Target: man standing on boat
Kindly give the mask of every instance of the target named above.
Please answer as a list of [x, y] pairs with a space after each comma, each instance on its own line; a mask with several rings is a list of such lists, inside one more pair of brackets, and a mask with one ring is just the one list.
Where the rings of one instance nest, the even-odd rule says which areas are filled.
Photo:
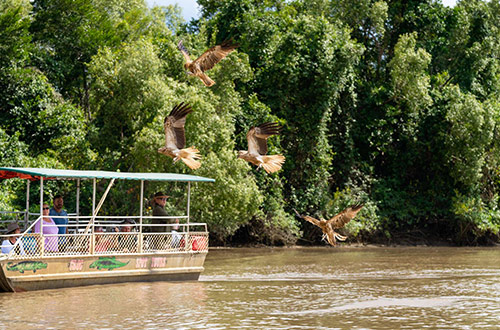
[[[53, 207], [50, 209], [49, 214], [51, 216], [56, 216], [67, 217], [65, 218], [53, 218], [54, 222], [58, 225], [58, 235], [62, 235], [67, 234], [68, 216], [67, 212], [63, 209], [64, 203], [62, 195], [56, 195], [53, 199]], [[66, 241], [66, 237], [62, 236], [64, 237], [59, 237], [59, 248], [64, 249]]]
[[[153, 216], [158, 217], [163, 217], [168, 216], [167, 212], [165, 210], [166, 199], [170, 197], [165, 194], [161, 192], [157, 192], [154, 196], [153, 205], [154, 203], [153, 210]], [[166, 232], [167, 228], [163, 226], [153, 226], [151, 231], [154, 232]], [[152, 220], [152, 224], [156, 225], [161, 224], [165, 224], [167, 221], [167, 219], [159, 219], [153, 218]]]
[[[153, 224], [177, 224], [173, 226], [156, 226], [152, 227], [152, 232], [172, 233], [164, 238], [167, 239], [168, 236], [171, 238], [167, 240], [166, 247], [163, 243], [156, 244], [156, 249], [160, 249], [165, 248], [168, 246], [176, 248], [180, 243], [181, 237], [177, 231], [178, 227], [179, 219], [171, 220], [173, 219], [157, 219], [153, 218], [152, 221]], [[161, 192], [157, 192], [154, 196], [153, 216], [163, 217], [168, 216], [167, 212], [165, 210], [166, 199], [170, 197]], [[158, 236], [158, 242], [162, 241]]]

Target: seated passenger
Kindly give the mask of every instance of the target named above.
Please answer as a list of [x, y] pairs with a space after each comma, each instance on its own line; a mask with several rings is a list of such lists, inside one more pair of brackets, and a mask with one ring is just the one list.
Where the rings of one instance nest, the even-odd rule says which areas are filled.
[[[17, 236], [11, 236], [2, 242], [2, 246], [1, 251], [2, 253], [6, 254], [10, 253], [18, 238]], [[7, 228], [7, 235], [19, 235], [21, 231], [20, 232], [20, 228], [17, 223], [9, 223], [9, 224]], [[23, 255], [25, 254], [24, 248], [22, 243], [24, 242], [20, 241], [19, 240], [19, 244], [16, 246], [15, 253]]]
[[[52, 252], [58, 252], [58, 238], [57, 236], [58, 232], [58, 228], [54, 221], [49, 216], [49, 205], [44, 203], [43, 206], [43, 235], [52, 235], [45, 238], [44, 244], [45, 248], [45, 251]], [[35, 225], [34, 233], [40, 233], [41, 231], [42, 223], [39, 219]]]
[[106, 252], [113, 244], [113, 242], [112, 238], [108, 237], [108, 235], [103, 235], [104, 231], [102, 226], [96, 226], [94, 231], [97, 235], [95, 237], [95, 241], [96, 243], [95, 248], [95, 252]]
[[[137, 239], [136, 235], [130, 234], [131, 235], [126, 234], [128, 235], [120, 235], [118, 239], [118, 244], [120, 249], [121, 249], [125, 252], [135, 252], [137, 247], [136, 239]], [[120, 228], [120, 232], [127, 233], [131, 232], [132, 230], [132, 225], [136, 225], [135, 224], [134, 220], [130, 219], [125, 219], [121, 224]]]
[[179, 220], [177, 217], [174, 221], [175, 225], [173, 226], [172, 227], [171, 233], [172, 237], [171, 246], [173, 248], [178, 248], [180, 244], [181, 238], [181, 234], [178, 233], [179, 225]]

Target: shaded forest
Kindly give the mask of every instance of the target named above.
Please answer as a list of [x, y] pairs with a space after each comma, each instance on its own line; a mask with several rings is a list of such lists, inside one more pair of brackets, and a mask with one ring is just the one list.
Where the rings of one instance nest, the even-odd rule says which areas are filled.
[[[500, 241], [500, 1], [460, 0], [454, 8], [444, 7], [440, 1], [306, 0], [197, 0], [203, 11], [200, 19], [185, 23], [177, 6], [148, 8], [143, 0], [0, 0], [0, 166], [186, 173], [215, 178], [215, 184], [194, 184], [191, 220], [208, 223], [212, 244], [321, 244], [318, 229], [293, 217], [293, 207], [304, 214], [327, 218], [356, 202], [364, 202], [364, 209], [343, 229], [350, 242], [404, 243], [409, 242], [443, 242], [460, 245], [492, 244]], [[188, 102], [194, 110], [186, 122], [186, 145], [195, 145], [202, 153], [202, 167], [195, 171], [156, 152], [164, 144], [163, 119], [176, 103]], [[237, 150], [246, 149], [246, 133], [251, 126], [274, 120], [284, 127], [280, 136], [269, 139], [269, 153], [287, 156], [282, 170], [270, 175], [237, 158]], [[181, 39], [193, 58], [231, 37], [240, 47], [207, 73], [217, 84], [209, 88], [186, 74], [177, 44]], [[134, 215], [138, 213], [139, 186], [133, 182], [117, 182], [100, 214]], [[0, 210], [23, 210], [25, 203], [25, 184], [16, 180], [0, 181]], [[184, 208], [184, 185], [150, 183], [146, 186], [148, 198], [160, 188], [172, 195], [166, 209], [174, 213]], [[74, 182], [49, 182], [46, 199], [63, 192], [68, 210], [74, 212]], [[89, 212], [90, 184], [82, 188], [82, 212]], [[102, 192], [107, 182], [98, 182]], [[32, 185], [34, 197], [39, 187]]]

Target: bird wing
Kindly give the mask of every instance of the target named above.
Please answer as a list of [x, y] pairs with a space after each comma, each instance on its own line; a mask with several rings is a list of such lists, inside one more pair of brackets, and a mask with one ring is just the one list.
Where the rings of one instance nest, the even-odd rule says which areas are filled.
[[320, 222], [319, 220], [309, 216], [302, 216], [302, 220], [303, 219], [319, 227], [320, 227]]
[[173, 150], [178, 149], [177, 145], [177, 141], [175, 132], [172, 126], [167, 126], [166, 122], [164, 125], [165, 137], [165, 146], [169, 149]]
[[260, 125], [257, 127], [252, 127], [247, 134], [248, 148], [248, 152], [251, 154], [256, 154], [263, 155], [267, 154], [268, 149], [267, 146], [267, 138], [273, 135], [278, 135], [281, 128], [277, 123], [269, 122]]
[[304, 216], [299, 213], [296, 209], [293, 209], [296, 215], [296, 217], [303, 219], [321, 228], [319, 225], [320, 223], [320, 221], [316, 219], [309, 216]]
[[341, 228], [343, 227], [356, 216], [363, 206], [362, 204], [355, 204], [345, 209], [327, 221], [327, 224], [333, 228]]
[[182, 102], [176, 105], [172, 110], [169, 115], [165, 117], [164, 122], [164, 126], [167, 146], [175, 146], [180, 149], [185, 148], [185, 132], [184, 128], [186, 120], [186, 116], [193, 111], [190, 106]]
[[302, 219], [302, 215], [295, 209], [293, 207], [294, 213], [295, 211], [295, 216], [300, 219]]
[[198, 64], [200, 69], [203, 71], [206, 71], [211, 69], [219, 62], [229, 54], [229, 53], [239, 46], [232, 43], [232, 40], [226, 40], [221, 44], [213, 47], [209, 49], [194, 61], [194, 63]]
[[187, 63], [190, 62], [191, 62], [191, 58], [190, 58], [188, 50], [186, 49], [181, 40], [178, 44], [177, 46], [179, 50], [180, 50], [184, 57]]

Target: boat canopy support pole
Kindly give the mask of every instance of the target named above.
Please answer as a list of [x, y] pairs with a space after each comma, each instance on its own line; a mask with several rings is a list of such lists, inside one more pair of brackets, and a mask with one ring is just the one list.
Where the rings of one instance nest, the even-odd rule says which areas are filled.
[[[93, 212], [93, 214], [86, 228], [84, 233], [87, 234], [92, 226], [92, 228], [96, 217], [106, 198], [109, 191], [114, 183], [115, 179], [116, 178], [112, 178], [98, 204], [96, 209]], [[92, 232], [94, 232], [93, 229]], [[95, 194], [95, 189], [94, 192]]]
[[79, 224], [79, 211], [80, 189], [80, 178], [78, 178], [77, 181], [77, 186], [76, 205], [76, 220], [78, 226]]
[[189, 237], [190, 229], [189, 222], [190, 224], [190, 191], [191, 189], [190, 182], [188, 182], [187, 193], [187, 229], [186, 240], [185, 248], [187, 252], [190, 248], [190, 241]]
[[45, 241], [43, 233], [43, 224], [44, 226], [43, 215], [43, 177], [40, 177], [40, 215], [39, 219], [40, 223], [40, 230], [41, 236], [42, 238], [40, 243], [41, 249], [41, 255], [43, 258], [44, 254], [45, 246]]
[[30, 187], [30, 181], [28, 178], [27, 183], [26, 200], [26, 208], [24, 216], [24, 228], [26, 228], [28, 227], [29, 213], [29, 209]]
[[139, 223], [140, 221], [139, 230], [140, 234], [139, 237], [139, 243], [138, 252], [141, 253], [142, 253], [143, 241], [143, 215], [143, 203], [144, 197], [143, 199], [144, 193], [144, 180], [141, 180], [140, 183], [140, 210]]
[[96, 178], [93, 178], [93, 187], [92, 204], [92, 214], [96, 213], [95, 212], [95, 207], [96, 191]]
[[[105, 200], [109, 191], [113, 184], [116, 178], [112, 178], [98, 204], [96, 209], [93, 212], [93, 214], [88, 224], [85, 229], [84, 234], [84, 236], [88, 234], [90, 230], [91, 231], [90, 242], [90, 251], [91, 255], [94, 255], [95, 251], [95, 238], [94, 223], [96, 216]], [[81, 241], [77, 244], [81, 246], [84, 243], [80, 240]], [[95, 194], [95, 188], [94, 190], [94, 196]]]
[[191, 186], [189, 181], [188, 184], [188, 189], [187, 196], [188, 194], [187, 203], [187, 222], [189, 225], [190, 219], [190, 198]]

